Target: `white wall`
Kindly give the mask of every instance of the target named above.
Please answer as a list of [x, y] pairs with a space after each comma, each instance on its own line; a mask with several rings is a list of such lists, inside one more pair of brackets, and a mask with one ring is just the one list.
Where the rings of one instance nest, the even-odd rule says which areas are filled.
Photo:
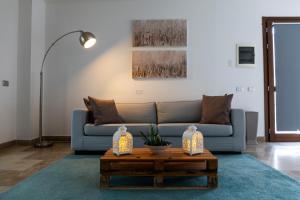
[[18, 0], [2, 0], [0, 4], [0, 25], [1, 29], [0, 36], [0, 81], [5, 80], [10, 81], [10, 87], [3, 87], [0, 84], [0, 143], [7, 142], [16, 139], [16, 109], [17, 101], [16, 103], [17, 87], [17, 77], [18, 43], [18, 5], [19, 7]]
[[[90, 0], [81, 1], [77, 0], [47, 0], [46, 11], [46, 44], [50, 43], [60, 35], [69, 31], [80, 29], [91, 31], [97, 36], [98, 42], [94, 48], [87, 50], [82, 49], [78, 42], [78, 35], [69, 36], [59, 43], [48, 57], [46, 67], [46, 104], [45, 109], [46, 135], [69, 135], [71, 112], [76, 108], [84, 108], [82, 98], [89, 95], [101, 98], [114, 99], [119, 102], [127, 101], [134, 102], [179, 100], [200, 99], [203, 94], [212, 95], [221, 95], [225, 93], [235, 93], [233, 107], [242, 108], [249, 110], [259, 111], [260, 115], [259, 124], [259, 135], [264, 135], [263, 88], [262, 32], [261, 27], [261, 16], [300, 16], [299, 8], [300, 4], [299, 0], [254, 0], [250, 1], [242, 0], [186, 0], [104, 0], [100, 1]], [[175, 19], [188, 19], [188, 78], [172, 80], [132, 80], [131, 75], [131, 19]], [[254, 43], [257, 47], [257, 69], [242, 69], [227, 65], [231, 62], [235, 63], [235, 47], [236, 43]], [[250, 86], [256, 88], [255, 92], [234, 92], [237, 86], [246, 88]], [[135, 90], [143, 90], [143, 95], [137, 95]]]
[[32, 16], [31, 21], [32, 19], [31, 34], [31, 86], [30, 84], [31, 92], [30, 100], [31, 104], [31, 111], [30, 116], [32, 129], [31, 127], [31, 139], [35, 139], [38, 135], [39, 115], [39, 97], [40, 75], [41, 65], [43, 58], [45, 50], [45, 0], [32, 0]]
[[44, 52], [45, 34], [45, 4], [44, 0], [6, 0], [0, 2], [0, 26], [6, 31], [1, 31], [1, 35], [0, 40], [1, 44], [0, 49], [0, 58], [1, 62], [0, 69], [0, 80], [10, 80], [10, 86], [8, 88], [0, 86], [0, 144], [9, 141], [17, 139], [20, 140], [30, 140], [37, 137], [38, 129], [38, 106], [39, 84], [39, 73], [41, 61]]
[[18, 86], [17, 109], [17, 140], [32, 140], [38, 136], [39, 92], [39, 74], [44, 51], [45, 35], [45, 4], [44, 0], [21, 0], [19, 4], [19, 33], [18, 60]]
[[18, 80], [17, 89], [17, 119], [16, 123], [17, 133], [17, 140], [28, 140], [32, 139], [31, 136], [31, 120], [30, 115], [31, 111], [30, 96], [31, 94], [30, 89], [31, 77], [30, 73], [31, 69], [31, 28], [32, 0], [19, 0], [19, 19], [18, 42], [18, 67], [17, 76]]

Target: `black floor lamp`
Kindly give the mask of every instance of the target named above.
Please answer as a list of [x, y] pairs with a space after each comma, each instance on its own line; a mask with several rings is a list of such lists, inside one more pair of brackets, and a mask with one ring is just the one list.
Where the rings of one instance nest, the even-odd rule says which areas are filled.
[[93, 34], [89, 32], [85, 32], [81, 30], [75, 30], [77, 31], [72, 31], [65, 34], [61, 36], [53, 42], [47, 50], [43, 58], [40, 74], [40, 93], [39, 112], [39, 137], [38, 141], [34, 144], [34, 146], [39, 148], [48, 147], [53, 145], [53, 142], [43, 140], [43, 92], [43, 85], [44, 87], [43, 79], [43, 75], [44, 63], [47, 56], [52, 47], [60, 40], [66, 36], [75, 33], [80, 33], [79, 41], [81, 45], [85, 48], [89, 48], [93, 46], [96, 42], [96, 38], [95, 38], [94, 34]]

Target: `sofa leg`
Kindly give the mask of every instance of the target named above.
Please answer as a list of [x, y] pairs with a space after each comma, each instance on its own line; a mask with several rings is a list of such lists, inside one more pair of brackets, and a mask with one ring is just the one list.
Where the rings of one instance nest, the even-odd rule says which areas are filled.
[[74, 151], [74, 155], [81, 155], [81, 151]]
[[229, 154], [243, 154], [243, 152], [239, 151], [212, 151], [213, 154], [226, 154], [224, 155]]
[[107, 151], [87, 151], [75, 150], [74, 153], [74, 155], [102, 155]]

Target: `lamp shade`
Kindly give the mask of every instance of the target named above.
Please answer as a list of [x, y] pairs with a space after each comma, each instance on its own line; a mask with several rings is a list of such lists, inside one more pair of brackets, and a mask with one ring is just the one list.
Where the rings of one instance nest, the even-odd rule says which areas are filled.
[[82, 32], [79, 39], [81, 45], [85, 48], [89, 48], [93, 46], [94, 46], [95, 42], [96, 44], [96, 39], [95, 35], [89, 32]]

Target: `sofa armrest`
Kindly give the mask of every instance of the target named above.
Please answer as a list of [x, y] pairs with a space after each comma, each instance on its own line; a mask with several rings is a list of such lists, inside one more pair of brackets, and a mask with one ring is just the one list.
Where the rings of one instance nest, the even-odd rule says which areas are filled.
[[74, 150], [79, 150], [82, 148], [83, 144], [84, 130], [84, 126], [87, 122], [88, 111], [86, 110], [74, 110], [72, 114], [71, 131], [71, 148]]
[[235, 150], [241, 152], [243, 152], [246, 148], [246, 126], [245, 111], [241, 109], [232, 109], [231, 112], [231, 120], [233, 128], [234, 147]]

